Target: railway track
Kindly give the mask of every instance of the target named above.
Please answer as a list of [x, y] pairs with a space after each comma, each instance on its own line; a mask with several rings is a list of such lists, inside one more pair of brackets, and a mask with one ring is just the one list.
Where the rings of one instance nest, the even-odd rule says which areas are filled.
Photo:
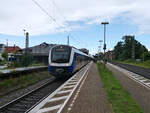
[[115, 62], [108, 62], [111, 63], [125, 69], [132, 72], [142, 76], [148, 79], [150, 79], [150, 69], [145, 68], [131, 65], [127, 64], [123, 64]]
[[40, 87], [31, 91], [28, 93], [19, 97], [16, 99], [1, 107], [0, 108], [0, 113], [25, 113], [27, 112], [33, 107], [45, 98], [50, 94], [53, 92], [61, 85], [65, 82], [67, 78], [64, 80], [56, 80], [55, 78], [51, 78], [53, 79], [51, 80], [47, 83], [46, 83]]

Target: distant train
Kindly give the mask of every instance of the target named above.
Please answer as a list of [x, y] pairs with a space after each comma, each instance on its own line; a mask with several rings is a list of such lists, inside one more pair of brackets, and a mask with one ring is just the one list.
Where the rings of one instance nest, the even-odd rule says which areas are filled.
[[57, 45], [53, 47], [52, 47], [49, 53], [49, 71], [53, 76], [57, 77], [61, 77], [69, 75], [71, 75], [76, 72], [76, 71], [80, 69], [93, 59], [92, 55], [88, 55], [71, 46], [65, 45]]

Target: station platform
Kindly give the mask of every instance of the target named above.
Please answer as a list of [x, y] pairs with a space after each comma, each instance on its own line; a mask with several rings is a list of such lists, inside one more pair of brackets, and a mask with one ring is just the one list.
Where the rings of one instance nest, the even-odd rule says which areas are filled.
[[95, 63], [92, 63], [92, 64], [88, 71], [87, 78], [86, 78], [84, 83], [80, 85], [80, 89], [79, 87], [75, 93], [74, 91], [74, 94], [65, 107], [63, 111], [63, 113], [112, 113], [111, 107], [108, 102], [107, 99], [106, 93], [105, 93], [102, 82], [100, 78], [97, 66]]
[[[107, 64], [106, 66], [110, 69], [109, 70], [113, 72], [114, 76], [118, 79], [123, 86], [130, 94], [143, 109], [144, 111], [144, 113], [150, 113], [150, 106], [149, 108], [150, 104], [150, 86], [147, 86], [143, 84], [139, 81], [135, 79], [132, 78], [133, 74], [135, 76], [136, 74], [126, 70], [122, 68], [112, 64], [108, 63]], [[141, 75], [140, 78], [141, 80]]]
[[[29, 67], [23, 67], [11, 69], [6, 69], [0, 70], [0, 71], [1, 74], [6, 74], [10, 73], [14, 71], [19, 72], [20, 71], [24, 71], [31, 70], [39, 68], [39, 69], [42, 68], [46, 68], [48, 66], [31, 66]], [[6, 67], [5, 65], [4, 69]], [[0, 68], [1, 69], [3, 67]]]
[[107, 100], [107, 96], [104, 90], [102, 82], [99, 75], [98, 69], [96, 64], [91, 62], [83, 68], [62, 85], [46, 98], [31, 110], [30, 111], [29, 113], [113, 113], [110, 105]]

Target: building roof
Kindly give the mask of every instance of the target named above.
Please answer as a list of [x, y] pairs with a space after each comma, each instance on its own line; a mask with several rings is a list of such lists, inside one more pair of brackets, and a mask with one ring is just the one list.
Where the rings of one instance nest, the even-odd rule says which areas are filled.
[[[42, 43], [38, 45], [34, 46], [28, 48], [28, 52], [29, 52], [33, 55], [44, 55], [48, 56], [49, 55], [49, 51], [52, 47], [56, 45], [57, 44], [49, 44], [45, 42]], [[25, 53], [25, 49], [26, 51], [25, 47], [23, 50], [22, 48], [22, 53]]]
[[16, 46], [6, 46], [5, 49], [6, 52], [9, 53], [15, 53], [15, 52], [20, 50], [20, 47]]

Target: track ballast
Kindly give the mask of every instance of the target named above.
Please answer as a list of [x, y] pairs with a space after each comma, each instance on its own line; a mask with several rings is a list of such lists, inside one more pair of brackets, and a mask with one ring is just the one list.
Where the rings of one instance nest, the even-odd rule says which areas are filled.
[[132, 65], [119, 63], [115, 62], [109, 62], [111, 63], [125, 69], [132, 72], [140, 75], [148, 79], [150, 79], [150, 69], [136, 66]]
[[67, 78], [64, 80], [57, 80], [53, 78], [53, 79], [44, 85], [34, 90], [33, 90], [30, 92], [16, 99], [1, 107], [0, 108], [0, 113], [25, 113], [27, 112], [33, 107], [45, 98], [54, 91], [61, 85], [65, 82]]

